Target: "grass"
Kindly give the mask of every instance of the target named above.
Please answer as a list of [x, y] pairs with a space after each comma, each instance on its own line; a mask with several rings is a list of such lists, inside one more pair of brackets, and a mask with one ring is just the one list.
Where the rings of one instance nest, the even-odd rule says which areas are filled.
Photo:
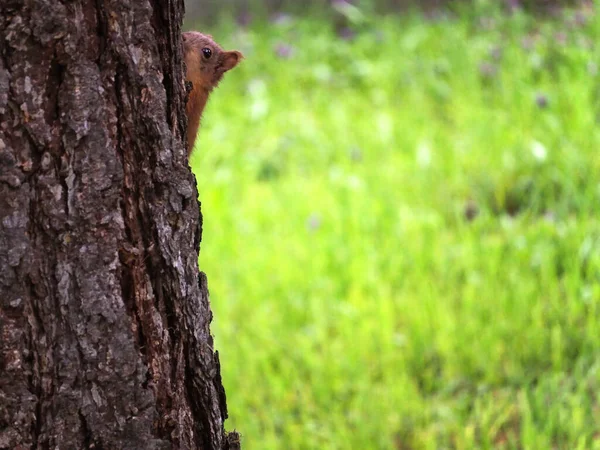
[[213, 324], [230, 411], [227, 428], [241, 431], [245, 450], [298, 449], [600, 449], [600, 126], [599, 47], [600, 17], [569, 12], [557, 20], [476, 10], [427, 22], [417, 16], [359, 19], [353, 40], [343, 40], [322, 20], [289, 18], [236, 31], [226, 23], [209, 31], [228, 48], [241, 49], [247, 57], [242, 66], [228, 75], [207, 108], [192, 166], [197, 175], [205, 226], [199, 265], [208, 275], [215, 320]]

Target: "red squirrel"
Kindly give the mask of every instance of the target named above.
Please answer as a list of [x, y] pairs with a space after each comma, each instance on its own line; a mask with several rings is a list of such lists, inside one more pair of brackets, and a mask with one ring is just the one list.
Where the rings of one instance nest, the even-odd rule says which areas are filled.
[[184, 55], [186, 66], [186, 81], [192, 82], [192, 87], [186, 107], [188, 122], [187, 138], [188, 144], [188, 156], [192, 152], [200, 123], [201, 117], [210, 93], [218, 84], [223, 77], [224, 73], [236, 67], [243, 57], [239, 51], [225, 51], [208, 35], [197, 32], [183, 32]]

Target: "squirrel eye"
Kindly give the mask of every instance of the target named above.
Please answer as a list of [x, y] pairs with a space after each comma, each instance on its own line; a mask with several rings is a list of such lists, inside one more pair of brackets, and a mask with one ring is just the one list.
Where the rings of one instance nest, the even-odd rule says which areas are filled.
[[202, 52], [205, 58], [209, 59], [211, 57], [212, 53], [211, 49], [206, 47], [202, 49]]

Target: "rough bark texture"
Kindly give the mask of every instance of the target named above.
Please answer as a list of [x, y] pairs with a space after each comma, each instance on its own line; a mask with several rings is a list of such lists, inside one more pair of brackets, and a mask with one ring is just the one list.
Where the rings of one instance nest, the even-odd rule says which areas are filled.
[[225, 436], [223, 423], [227, 413], [218, 357], [214, 351], [209, 328], [211, 318], [206, 281], [196, 265], [202, 229], [195, 181], [188, 167], [185, 145], [184, 88], [180, 29], [184, 0], [0, 0], [0, 448], [129, 449], [237, 449], [237, 435]]

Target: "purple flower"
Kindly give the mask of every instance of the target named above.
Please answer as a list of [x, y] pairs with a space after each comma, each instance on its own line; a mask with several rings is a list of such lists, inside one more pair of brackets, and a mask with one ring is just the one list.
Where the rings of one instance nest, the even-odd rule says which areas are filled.
[[554, 37], [555, 41], [559, 44], [561, 45], [565, 45], [567, 42], [567, 37], [566, 33], [562, 32], [557, 32]]
[[280, 43], [275, 46], [275, 53], [279, 58], [288, 59], [292, 57], [294, 52], [294, 48], [288, 44]]
[[344, 7], [347, 5], [351, 5], [351, 3], [345, 0], [332, 0], [331, 4], [335, 7]]
[[548, 98], [546, 95], [542, 93], [537, 93], [535, 99], [536, 104], [540, 109], [544, 109], [547, 107], [549, 103]]
[[252, 21], [252, 17], [250, 13], [246, 11], [241, 13], [238, 17], [238, 22], [241, 26], [245, 27], [249, 26]]
[[351, 29], [348, 27], [344, 27], [338, 31], [338, 35], [342, 40], [346, 40], [347, 41], [352, 40], [355, 36], [355, 32]]
[[502, 58], [503, 52], [503, 51], [502, 47], [498, 46], [494, 46], [490, 51], [490, 56], [494, 61], [498, 61]]
[[481, 74], [483, 78], [490, 79], [495, 77], [497, 73], [497, 68], [494, 64], [487, 62], [483, 62], [485, 63], [480, 64], [479, 68], [480, 74]]
[[321, 225], [321, 217], [316, 214], [311, 214], [311, 215], [308, 219], [307, 224], [307, 228], [311, 231], [316, 231]]
[[581, 11], [577, 11], [575, 14], [574, 18], [574, 22], [576, 26], [582, 27], [586, 25], [588, 21], [588, 19], [586, 15]]
[[520, 0], [506, 0], [506, 3], [510, 11], [513, 12], [519, 9], [522, 5]]
[[271, 21], [276, 25], [286, 25], [290, 24], [293, 20], [291, 15], [282, 12], [278, 12], [272, 16]]
[[524, 50], [531, 50], [534, 48], [535, 44], [535, 38], [532, 36], [527, 36], [522, 39], [521, 44]]

